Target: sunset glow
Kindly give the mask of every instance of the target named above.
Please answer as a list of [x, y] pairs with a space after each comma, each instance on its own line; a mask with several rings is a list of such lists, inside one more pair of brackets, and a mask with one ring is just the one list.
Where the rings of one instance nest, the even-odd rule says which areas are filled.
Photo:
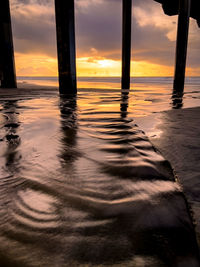
[[[120, 1], [90, 0], [76, 0], [76, 39], [77, 61], [77, 76], [121, 76], [121, 18], [122, 5]], [[54, 5], [52, 0], [45, 1], [31, 0], [25, 1], [11, 0], [11, 10], [13, 29], [15, 53], [16, 71], [18, 76], [57, 76], [57, 56], [56, 47], [55, 14]], [[134, 4], [132, 23], [132, 51], [131, 76], [173, 76], [174, 70], [177, 21], [177, 16], [165, 16], [159, 3], [147, 0], [142, 1], [136, 0]], [[188, 54], [187, 67], [187, 75], [194, 76], [200, 76], [200, 46], [199, 48], [200, 36], [196, 22], [191, 19]]]
[[[16, 64], [16, 68], [17, 76], [58, 76], [57, 65], [57, 59], [55, 58], [47, 57], [43, 55], [31, 54], [25, 55], [18, 53], [16, 53], [15, 58]], [[121, 76], [121, 60], [98, 59], [90, 57], [84, 57], [82, 58], [77, 58], [77, 75], [80, 77], [117, 77]], [[134, 77], [142, 76], [140, 77], [151, 76], [172, 76], [174, 71], [174, 66], [167, 66], [156, 64], [151, 63], [144, 61], [131, 61], [131, 76]], [[197, 76], [200, 72], [200, 68], [194, 69], [188, 67], [186, 72], [188, 76]]]

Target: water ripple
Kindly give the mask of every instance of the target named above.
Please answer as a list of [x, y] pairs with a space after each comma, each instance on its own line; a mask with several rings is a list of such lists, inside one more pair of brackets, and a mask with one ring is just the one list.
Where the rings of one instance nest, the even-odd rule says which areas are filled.
[[45, 98], [14, 101], [5, 100], [2, 105], [0, 121], [0, 134], [4, 137], [2, 142], [1, 165], [2, 174], [0, 182], [0, 260], [4, 267], [9, 266], [105, 266], [184, 266], [199, 266], [197, 248], [194, 231], [186, 202], [180, 187], [175, 181], [170, 164], [157, 152], [143, 132], [135, 123], [133, 118], [128, 114], [128, 96], [117, 94], [113, 97], [112, 93], [101, 96], [94, 93], [87, 97], [80, 93], [77, 98], [60, 99], [60, 104], [52, 95], [50, 100]]

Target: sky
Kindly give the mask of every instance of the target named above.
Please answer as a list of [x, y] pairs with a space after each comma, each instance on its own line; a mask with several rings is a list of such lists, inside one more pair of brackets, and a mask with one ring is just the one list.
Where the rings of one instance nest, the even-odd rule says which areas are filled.
[[[121, 76], [121, 70], [122, 16], [122, 0], [75, 0], [76, 42], [77, 66], [77, 72], [78, 76]], [[57, 59], [55, 19], [54, 0], [10, 0], [15, 53], [16, 69], [18, 76], [57, 76]], [[132, 49], [131, 76], [172, 76], [174, 72], [176, 38], [177, 24], [177, 16], [171, 17], [164, 15], [160, 4], [151, 0], [134, 0], [132, 7]], [[195, 21], [191, 18], [190, 28], [188, 54], [187, 67], [187, 76], [200, 76], [200, 30]]]

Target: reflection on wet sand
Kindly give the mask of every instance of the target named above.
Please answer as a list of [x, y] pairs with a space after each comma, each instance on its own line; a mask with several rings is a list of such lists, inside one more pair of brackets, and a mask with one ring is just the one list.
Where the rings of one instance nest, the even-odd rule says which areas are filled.
[[121, 116], [122, 118], [126, 118], [128, 109], [129, 95], [129, 90], [122, 90], [121, 95], [121, 105], [120, 103]]
[[175, 109], [179, 109], [183, 107], [183, 100], [184, 92], [179, 92], [174, 89], [172, 95], [172, 107]]
[[3, 107], [4, 125], [2, 125], [5, 133], [3, 137], [6, 143], [6, 147], [4, 151], [3, 151], [5, 158], [5, 171], [9, 172], [11, 176], [14, 173], [16, 173], [20, 166], [21, 155], [20, 154], [18, 150], [18, 148], [20, 144], [20, 138], [18, 134], [17, 134], [20, 123], [18, 118], [17, 105], [17, 101], [13, 100], [15, 101], [6, 101], [3, 103]]
[[77, 121], [77, 110], [76, 112], [77, 105], [76, 96], [71, 95], [67, 97], [61, 97], [60, 99], [60, 103], [61, 125], [61, 131], [63, 134], [63, 138], [62, 136], [61, 142], [63, 145], [61, 149], [61, 154], [60, 156], [61, 164], [65, 171], [73, 173], [73, 169], [72, 166], [77, 153], [76, 148], [76, 144], [77, 126], [78, 128]]
[[[46, 98], [18, 101], [16, 108], [21, 124], [20, 131], [12, 129], [12, 134], [20, 136], [17, 149], [22, 158], [19, 163], [18, 157], [13, 158], [13, 162], [8, 160], [6, 154], [1, 155], [5, 163], [3, 167], [5, 171], [0, 184], [0, 204], [1, 210], [0, 225], [0, 260], [3, 266], [98, 266], [185, 266], [199, 266], [199, 259], [193, 226], [188, 211], [187, 204], [178, 185], [175, 181], [170, 165], [154, 148], [144, 134], [129, 116], [128, 109], [128, 94], [112, 93], [92, 94], [87, 96], [82, 92], [76, 97], [61, 98], [58, 104], [56, 98], [52, 97], [46, 102]], [[19, 121], [16, 117], [13, 125]], [[20, 168], [14, 168], [15, 162]], [[4, 108], [1, 113], [6, 114]], [[8, 161], [10, 168], [6, 168]]]

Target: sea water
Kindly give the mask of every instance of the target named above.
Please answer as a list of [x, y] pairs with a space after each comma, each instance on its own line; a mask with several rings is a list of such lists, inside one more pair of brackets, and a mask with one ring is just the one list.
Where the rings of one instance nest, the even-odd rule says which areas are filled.
[[[173, 98], [173, 77], [132, 77], [130, 85], [131, 91], [134, 98], [130, 103], [135, 105], [133, 106], [137, 109], [138, 103], [140, 107], [141, 106], [139, 115], [143, 116], [146, 110], [144, 105], [149, 109], [148, 114], [153, 113], [151, 112], [161, 111], [166, 109], [184, 107], [194, 107], [200, 105], [199, 98], [200, 100], [200, 77], [186, 77], [185, 82], [185, 88], [183, 98], [178, 100]], [[121, 78], [117, 77], [78, 77], [77, 83], [79, 90], [84, 89], [88, 89], [91, 91], [95, 89], [118, 91], [121, 87]], [[23, 76], [17, 78], [19, 83], [25, 86], [27, 83], [30, 84], [42, 86], [49, 86], [58, 87], [58, 77], [21, 77]], [[153, 108], [154, 102], [156, 104]], [[140, 104], [144, 104], [143, 106]]]
[[[198, 79], [190, 80], [183, 98], [177, 100], [172, 97], [171, 83], [169, 78], [139, 78], [133, 83], [131, 93], [119, 90], [119, 78], [83, 79], [78, 81], [81, 88], [76, 96], [60, 97], [56, 88], [28, 90], [5, 92], [0, 99], [0, 248], [0, 266], [101, 266], [199, 266], [199, 257], [194, 229], [186, 200], [179, 185], [175, 180], [170, 164], [151, 144], [142, 127], [138, 126], [137, 120], [170, 108], [180, 108], [184, 106], [199, 105], [199, 89]], [[57, 81], [53, 78], [49, 78], [49, 83], [43, 78], [34, 78], [35, 83], [28, 88], [43, 84], [50, 86]], [[33, 83], [33, 78], [23, 78], [21, 81], [25, 89], [27, 83]], [[81, 83], [87, 83], [87, 90]]]

